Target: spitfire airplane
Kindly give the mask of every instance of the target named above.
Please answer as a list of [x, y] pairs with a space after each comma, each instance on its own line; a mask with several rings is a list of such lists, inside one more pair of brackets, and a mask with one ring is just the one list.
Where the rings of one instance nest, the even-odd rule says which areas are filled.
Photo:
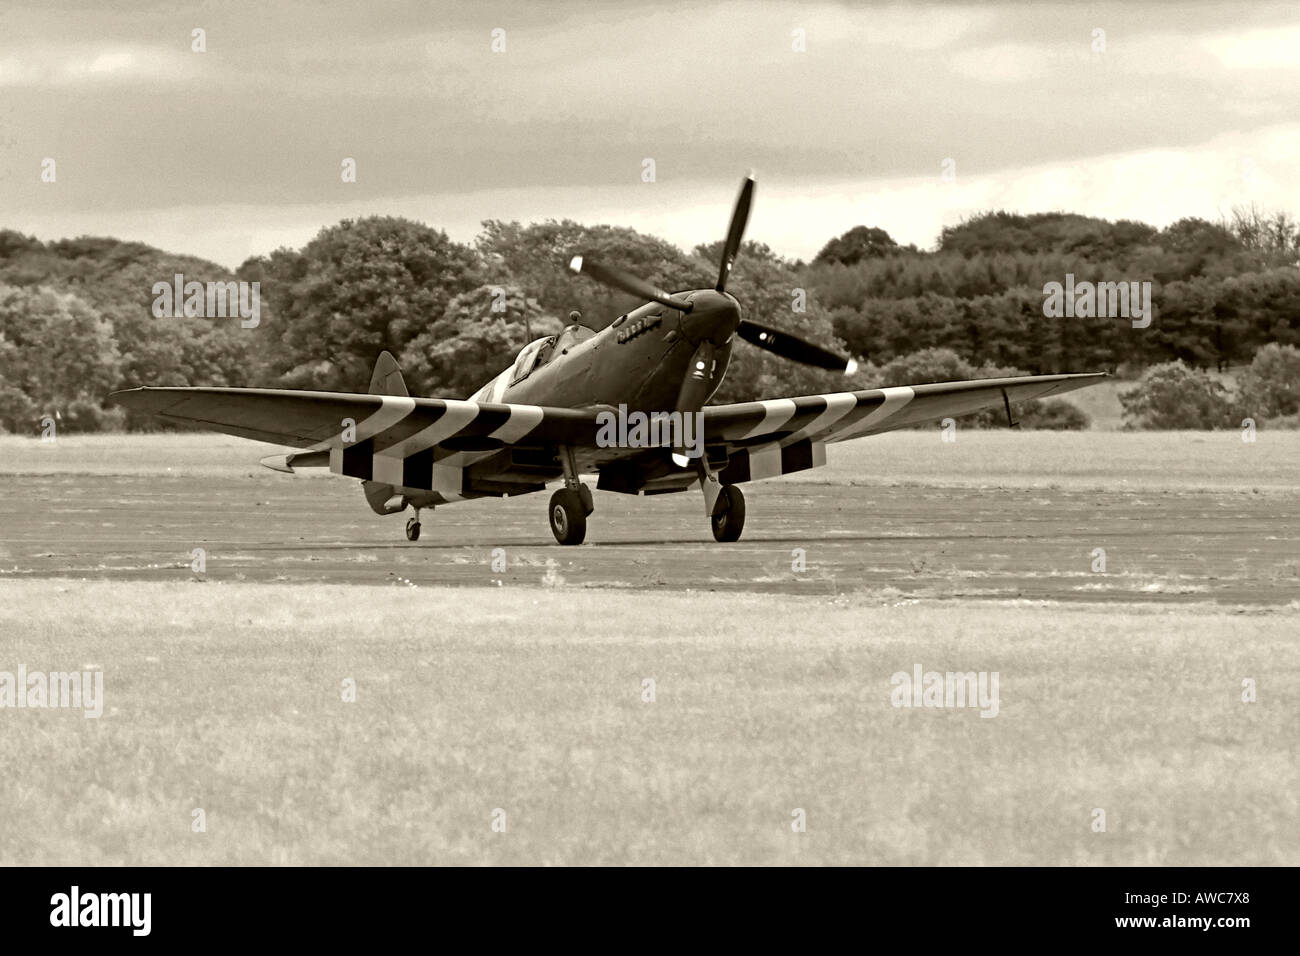
[[[824, 465], [827, 445], [1002, 405], [1010, 423], [1012, 403], [1069, 392], [1101, 381], [1106, 373], [1044, 375], [883, 388], [705, 406], [726, 375], [736, 337], [788, 360], [852, 374], [854, 361], [794, 335], [743, 317], [741, 303], [727, 291], [727, 279], [741, 244], [754, 191], [753, 176], [745, 178], [735, 203], [714, 287], [671, 293], [586, 253], [572, 258], [572, 270], [647, 301], [599, 330], [576, 321], [559, 333], [529, 342], [511, 365], [467, 399], [410, 397], [394, 358], [384, 351], [374, 368], [369, 393], [214, 387], [144, 387], [115, 392], [110, 399], [166, 420], [298, 449], [262, 462], [280, 472], [315, 466], [361, 480], [366, 501], [381, 516], [413, 508], [405, 536], [419, 540], [421, 511], [468, 499], [517, 495], [544, 490], [548, 482], [562, 482], [549, 501], [550, 528], [560, 545], [582, 544], [594, 497], [580, 476], [596, 473], [598, 490], [628, 494], [657, 494], [700, 489], [716, 541], [738, 541], [745, 523], [744, 483]], [[632, 447], [597, 441], [600, 417], [621, 406], [647, 414], [703, 414], [702, 452], [690, 457], [675, 447]]]

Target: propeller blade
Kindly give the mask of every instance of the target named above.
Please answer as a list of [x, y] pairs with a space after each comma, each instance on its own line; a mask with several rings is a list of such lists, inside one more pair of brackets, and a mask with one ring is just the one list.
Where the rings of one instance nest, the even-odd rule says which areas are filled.
[[741, 320], [736, 333], [746, 341], [781, 357], [816, 367], [851, 374], [857, 370], [857, 362], [788, 333], [748, 320]]
[[577, 255], [570, 261], [570, 268], [573, 272], [586, 275], [607, 286], [643, 299], [648, 299], [683, 312], [690, 312], [693, 306], [689, 300], [675, 296], [624, 270], [602, 264], [596, 261], [589, 255]]
[[724, 292], [728, 277], [741, 244], [749, 215], [755, 182], [752, 173], [744, 179], [734, 206], [727, 236], [724, 244], [717, 283], [715, 287], [718, 292]]
[[679, 391], [676, 410], [682, 412], [699, 412], [707, 398], [710, 384], [714, 350], [712, 342], [705, 340], [699, 344], [692, 357], [688, 371]]

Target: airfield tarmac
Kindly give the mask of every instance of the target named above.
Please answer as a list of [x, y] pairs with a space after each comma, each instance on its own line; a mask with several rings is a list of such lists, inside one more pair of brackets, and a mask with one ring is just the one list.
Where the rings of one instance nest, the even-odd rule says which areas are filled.
[[[698, 493], [640, 498], [598, 492], [584, 546], [563, 549], [554, 542], [545, 516], [550, 491], [508, 500], [480, 500], [424, 511], [422, 540], [406, 542], [402, 530], [409, 513], [381, 518], [368, 510], [355, 481], [324, 476], [290, 478], [267, 476], [26, 475], [0, 477], [0, 579], [40, 577], [182, 581], [193, 577], [192, 549], [204, 548], [207, 579], [256, 582], [451, 585], [541, 585], [669, 591], [703, 590], [809, 594], [877, 591], [924, 599], [1026, 599], [1146, 602], [1288, 603], [1300, 597], [1300, 495], [1199, 490], [1086, 490], [808, 484], [785, 479], [746, 486], [748, 522], [741, 542], [724, 546], [712, 540]], [[1099, 568], [1097, 548], [1105, 551], [1105, 570]]]

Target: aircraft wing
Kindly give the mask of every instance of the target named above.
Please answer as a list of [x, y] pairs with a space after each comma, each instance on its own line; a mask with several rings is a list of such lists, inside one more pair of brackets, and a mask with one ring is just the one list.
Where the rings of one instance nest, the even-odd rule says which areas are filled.
[[[534, 490], [561, 473], [553, 451], [559, 444], [572, 446], [580, 471], [602, 471], [601, 486], [617, 490], [680, 490], [694, 480], [693, 470], [672, 468], [660, 449], [597, 448], [599, 407], [583, 409], [372, 394], [273, 389], [146, 387], [112, 393], [112, 401], [159, 417], [241, 437], [303, 449], [298, 453], [262, 462], [278, 470], [292, 471], [293, 466], [328, 466], [337, 473], [402, 487], [433, 488], [441, 480], [445, 489], [511, 491]], [[823, 465], [825, 444], [1058, 394], [1096, 383], [1107, 376], [1095, 374], [1019, 377], [875, 389], [705, 407], [705, 443], [712, 449], [725, 446], [727, 462], [719, 477], [725, 482], [737, 483]]]
[[710, 446], [726, 445], [730, 461], [721, 478], [732, 483], [783, 474], [823, 464], [824, 443], [832, 443], [1003, 406], [1031, 399], [1047, 398], [1098, 383], [1107, 377], [1106, 372], [1014, 377], [874, 389], [705, 407], [705, 439]]
[[[525, 442], [530, 445], [567, 443], [582, 447], [594, 445], [599, 410], [354, 393], [250, 388], [196, 387], [143, 387], [112, 393], [112, 401], [162, 418], [246, 438], [306, 449], [322, 449], [340, 441], [346, 419], [356, 426], [355, 443], [374, 438], [382, 448], [462, 444], [494, 447]], [[740, 447], [777, 441], [786, 445], [803, 439], [835, 442], [949, 417], [957, 417], [1010, 402], [1049, 397], [1097, 383], [1107, 376], [1103, 373], [1017, 377], [863, 390], [714, 406], [704, 408], [706, 441]]]
[[367, 451], [401, 458], [434, 448], [437, 456], [469, 451], [490, 451], [521, 442], [539, 446], [558, 443], [594, 444], [597, 411], [503, 403], [493, 403], [372, 394], [248, 388], [186, 387], [142, 388], [113, 392], [109, 400], [175, 422], [182, 422], [240, 437], [316, 451], [344, 447], [344, 430], [350, 422], [355, 429], [347, 448], [365, 444]]

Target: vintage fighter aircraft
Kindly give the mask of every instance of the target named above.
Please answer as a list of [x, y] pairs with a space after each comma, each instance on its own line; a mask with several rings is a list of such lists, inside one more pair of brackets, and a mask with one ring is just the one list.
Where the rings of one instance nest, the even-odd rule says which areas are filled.
[[[386, 351], [378, 359], [367, 394], [274, 389], [203, 387], [134, 388], [109, 396], [122, 405], [215, 431], [301, 449], [291, 454], [262, 460], [269, 468], [292, 473], [295, 467], [328, 466], [332, 472], [362, 480], [366, 500], [380, 516], [414, 508], [405, 530], [409, 541], [420, 538], [420, 511], [462, 500], [542, 491], [550, 481], [564, 481], [550, 499], [550, 524], [555, 537], [564, 546], [583, 542], [593, 497], [579, 476], [597, 473], [596, 489], [629, 494], [656, 494], [700, 489], [716, 541], [738, 541], [746, 518], [740, 484], [824, 465], [825, 445], [1002, 405], [1011, 424], [1011, 404], [1096, 384], [1106, 373], [1044, 375], [861, 390], [704, 407], [725, 376], [736, 336], [782, 357], [825, 369], [853, 372], [855, 362], [786, 332], [743, 318], [739, 301], [725, 289], [744, 232], [754, 190], [753, 176], [745, 178], [735, 204], [714, 288], [671, 293], [588, 255], [575, 256], [570, 266], [582, 275], [649, 301], [600, 329], [577, 323], [523, 347], [513, 364], [466, 400], [410, 397], [396, 363]], [[681, 448], [612, 446], [598, 441], [599, 415], [621, 406], [646, 413], [703, 413], [703, 453], [690, 458]]]

